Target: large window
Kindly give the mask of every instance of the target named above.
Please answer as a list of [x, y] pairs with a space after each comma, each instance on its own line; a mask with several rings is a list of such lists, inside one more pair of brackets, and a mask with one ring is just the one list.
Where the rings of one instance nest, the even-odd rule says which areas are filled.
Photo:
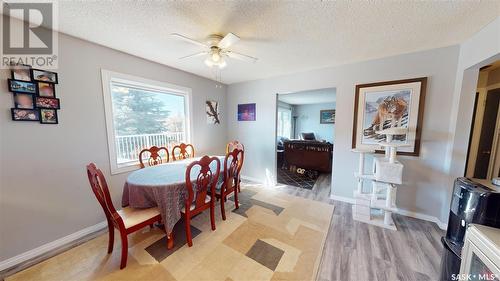
[[292, 116], [292, 112], [291, 109], [279, 106], [278, 109], [278, 121], [277, 136], [289, 138], [291, 138], [291, 132], [292, 124], [291, 120]]
[[106, 120], [111, 166], [111, 170], [113, 174], [131, 170], [137, 168], [139, 151], [152, 146], [166, 146], [170, 152], [173, 145], [183, 142], [189, 142], [189, 122], [188, 105], [190, 90], [186, 88], [108, 71], [102, 69], [102, 76], [106, 115]]

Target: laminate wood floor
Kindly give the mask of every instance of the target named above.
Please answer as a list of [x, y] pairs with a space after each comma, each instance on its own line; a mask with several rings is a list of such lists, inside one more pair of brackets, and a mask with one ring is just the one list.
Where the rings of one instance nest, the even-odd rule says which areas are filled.
[[290, 194], [324, 202], [335, 205], [335, 209], [331, 222], [318, 273], [318, 280], [439, 280], [439, 275], [442, 247], [440, 239], [444, 232], [434, 223], [395, 214], [392, 215], [399, 231], [388, 230], [352, 220], [351, 204], [330, 199], [330, 175], [322, 175], [312, 190], [308, 190], [289, 186], [280, 186], [284, 191]]

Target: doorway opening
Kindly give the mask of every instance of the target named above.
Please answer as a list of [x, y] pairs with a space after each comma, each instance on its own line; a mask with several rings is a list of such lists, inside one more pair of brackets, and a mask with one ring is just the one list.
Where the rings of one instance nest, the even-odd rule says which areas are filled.
[[479, 72], [478, 82], [474, 106], [473, 117], [470, 135], [465, 175], [468, 177], [489, 182], [494, 178], [500, 177], [500, 100], [500, 60], [489, 65], [482, 67]]
[[335, 88], [313, 90], [290, 93], [277, 94], [276, 147], [277, 161], [276, 174], [278, 183], [304, 189], [311, 190], [315, 193], [326, 197], [330, 197], [333, 156], [333, 146], [335, 138], [335, 124], [336, 92]]

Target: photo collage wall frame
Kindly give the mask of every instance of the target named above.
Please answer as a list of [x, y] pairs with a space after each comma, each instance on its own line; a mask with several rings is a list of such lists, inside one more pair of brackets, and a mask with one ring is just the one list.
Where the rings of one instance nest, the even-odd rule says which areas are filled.
[[58, 124], [58, 117], [57, 112], [60, 108], [60, 100], [56, 96], [56, 89], [55, 85], [59, 83], [57, 73], [38, 69], [33, 69], [28, 65], [18, 64], [11, 66], [11, 79], [8, 79], [8, 90], [13, 93], [14, 106], [11, 110], [12, 121], [37, 121], [43, 124]]

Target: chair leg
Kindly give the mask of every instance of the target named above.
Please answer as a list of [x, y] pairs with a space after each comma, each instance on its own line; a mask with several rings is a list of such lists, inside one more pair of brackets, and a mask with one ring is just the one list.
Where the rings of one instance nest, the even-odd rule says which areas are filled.
[[123, 232], [120, 233], [122, 246], [121, 257], [121, 262], [120, 269], [122, 269], [126, 267], [128, 254], [128, 241], [127, 234]]
[[240, 208], [239, 207], [238, 191], [239, 190], [235, 190], [234, 192], [235, 208], [236, 209]]
[[150, 224], [150, 229], [153, 229], [154, 227], [154, 223]]
[[189, 247], [193, 246], [192, 245], [192, 239], [190, 225], [190, 217], [186, 215], [185, 217], [185, 221], [186, 239]]
[[210, 217], [212, 230], [215, 230], [216, 229], [215, 222], [215, 204], [213, 200], [213, 198], [210, 206]]
[[108, 230], [109, 234], [108, 249], [108, 254], [112, 253], [114, 244], [114, 227], [111, 221], [108, 220]]
[[224, 204], [225, 200], [224, 201], [225, 197], [226, 196], [222, 197], [221, 198], [220, 204], [221, 206], [221, 211], [222, 219], [225, 220], [226, 220], [225, 209], [225, 202]]
[[167, 233], [167, 249], [169, 250], [173, 249], [175, 245], [174, 244], [174, 236], [173, 232], [169, 232], [171, 233]]

